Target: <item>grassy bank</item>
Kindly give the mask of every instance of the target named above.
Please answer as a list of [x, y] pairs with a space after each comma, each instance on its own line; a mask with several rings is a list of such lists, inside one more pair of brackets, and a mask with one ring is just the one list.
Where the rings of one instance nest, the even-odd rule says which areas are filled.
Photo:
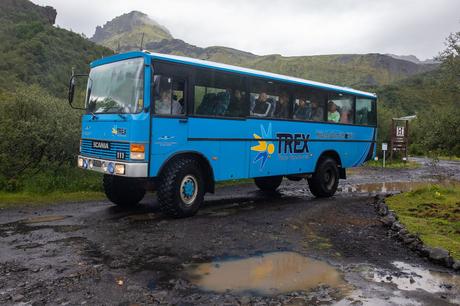
[[411, 233], [419, 233], [421, 238], [426, 245], [433, 247], [441, 247], [450, 251], [456, 259], [460, 259], [460, 183], [444, 186], [432, 185], [409, 192], [390, 197], [386, 201], [390, 208], [396, 212], [402, 222]]
[[[407, 162], [399, 161], [389, 161], [387, 160], [385, 164], [386, 169], [387, 168], [394, 169], [415, 169], [420, 167], [420, 164], [414, 161], [405, 161]], [[379, 161], [371, 160], [366, 162], [364, 165], [366, 167], [383, 167], [383, 160], [377, 160]]]
[[102, 192], [89, 191], [71, 192], [66, 192], [59, 191], [46, 194], [40, 194], [23, 192], [13, 193], [4, 192], [0, 192], [0, 209], [23, 206], [39, 206], [59, 203], [66, 202], [76, 202], [96, 200], [101, 200], [106, 198]]
[[104, 199], [104, 195], [102, 191], [102, 174], [69, 167], [62, 167], [51, 170], [41, 171], [37, 173], [31, 173], [16, 180], [10, 180], [2, 185], [4, 187], [0, 191], [0, 208], [10, 207], [23, 205], [40, 205], [57, 203], [62, 202], [69, 202]]

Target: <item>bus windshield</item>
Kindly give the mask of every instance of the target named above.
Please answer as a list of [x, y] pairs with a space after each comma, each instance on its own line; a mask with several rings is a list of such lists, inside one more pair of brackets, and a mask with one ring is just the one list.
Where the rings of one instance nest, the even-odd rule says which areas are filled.
[[141, 111], [143, 107], [143, 87], [144, 83], [143, 58], [136, 58], [102, 65], [94, 68], [90, 71], [87, 89], [87, 110], [92, 113], [136, 113]]

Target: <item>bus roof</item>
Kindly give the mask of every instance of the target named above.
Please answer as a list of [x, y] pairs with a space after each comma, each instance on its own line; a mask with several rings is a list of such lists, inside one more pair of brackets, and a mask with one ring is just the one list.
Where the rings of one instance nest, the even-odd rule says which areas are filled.
[[256, 77], [260, 77], [277, 81], [285, 82], [302, 85], [305, 85], [322, 89], [368, 97], [375, 99], [377, 98], [377, 94], [358, 90], [347, 87], [344, 87], [308, 80], [289, 76], [273, 73], [247, 68], [220, 63], [210, 61], [191, 58], [189, 57], [156, 53], [145, 50], [143, 51], [136, 51], [119, 54], [92, 62], [91, 67], [96, 66], [110, 62], [138, 56], [148, 56], [153, 59], [195, 66], [242, 74]]

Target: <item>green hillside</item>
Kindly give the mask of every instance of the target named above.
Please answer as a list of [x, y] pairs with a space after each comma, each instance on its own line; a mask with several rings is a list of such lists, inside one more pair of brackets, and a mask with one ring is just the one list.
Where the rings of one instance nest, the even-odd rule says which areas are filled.
[[56, 11], [51, 7], [42, 7], [25, 0], [1, 0], [0, 7], [0, 88], [13, 89], [18, 83], [31, 84], [37, 84], [53, 95], [62, 97], [66, 96], [67, 82], [71, 72], [71, 68], [75, 67], [76, 71], [83, 72], [87, 71], [89, 62], [100, 57], [110, 55], [113, 51], [89, 41], [78, 34], [62, 29], [53, 26], [56, 16]]
[[110, 49], [97, 45], [78, 34], [53, 26], [56, 16], [56, 10], [51, 7], [42, 7], [25, 0], [1, 0], [0, 5], [0, 129], [0, 191], [20, 191], [38, 193], [57, 191], [99, 190], [99, 176], [83, 173], [75, 169], [75, 157], [77, 153], [80, 134], [80, 112], [70, 109], [65, 98], [72, 66], [79, 72], [87, 72], [89, 61], [114, 53]]

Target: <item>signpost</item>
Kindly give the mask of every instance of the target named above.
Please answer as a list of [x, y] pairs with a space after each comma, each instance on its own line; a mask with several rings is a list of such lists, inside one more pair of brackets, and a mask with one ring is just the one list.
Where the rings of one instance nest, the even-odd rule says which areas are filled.
[[409, 116], [398, 118], [393, 118], [392, 121], [391, 133], [390, 148], [390, 159], [392, 159], [394, 153], [401, 152], [403, 156], [403, 161], [407, 160], [408, 155], [409, 137], [409, 122], [417, 117], [414, 114], [413, 116]]
[[383, 159], [383, 166], [385, 169], [386, 156], [386, 152], [388, 148], [388, 144], [386, 143], [382, 143]]

